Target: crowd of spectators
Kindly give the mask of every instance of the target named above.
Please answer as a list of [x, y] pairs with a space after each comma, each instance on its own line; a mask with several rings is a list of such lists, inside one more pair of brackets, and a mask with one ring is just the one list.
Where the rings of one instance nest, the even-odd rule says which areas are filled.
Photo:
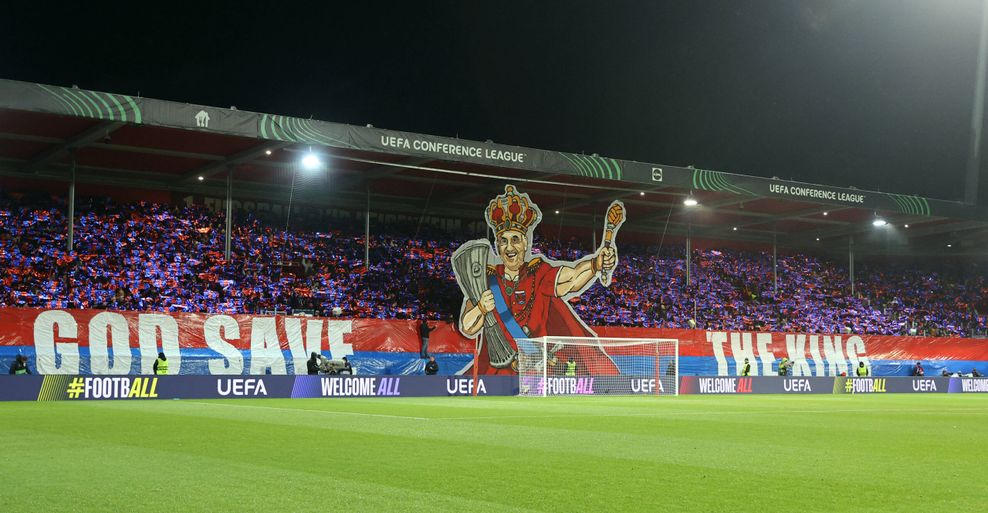
[[[240, 313], [303, 312], [327, 316], [451, 320], [458, 314], [462, 297], [451, 271], [449, 256], [467, 237], [415, 225], [376, 225], [370, 243], [370, 266], [365, 266], [363, 233], [355, 217], [332, 220], [299, 218], [290, 230], [257, 213], [240, 211], [235, 215], [230, 261], [224, 260], [223, 214], [202, 206], [170, 205], [144, 202], [118, 203], [108, 199], [86, 198], [77, 202], [73, 253], [66, 252], [65, 204], [46, 195], [1, 194], [0, 199], [0, 306]], [[854, 295], [850, 294], [847, 267], [830, 259], [804, 254], [778, 255], [778, 289], [773, 278], [771, 253], [725, 250], [693, 250], [688, 285], [683, 247], [639, 247], [623, 245], [611, 288], [593, 287], [571, 303], [587, 324], [766, 331], [951, 336], [984, 336], [988, 286], [978, 269], [955, 276], [925, 268], [892, 265], [860, 266]], [[593, 249], [573, 240], [551, 241], [536, 239], [535, 250], [553, 258], [571, 260], [587, 254]]]

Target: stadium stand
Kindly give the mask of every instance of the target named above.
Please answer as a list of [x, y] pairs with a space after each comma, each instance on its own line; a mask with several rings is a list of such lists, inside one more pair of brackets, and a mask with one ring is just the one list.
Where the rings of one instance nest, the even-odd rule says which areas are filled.
[[[237, 211], [234, 225], [232, 262], [223, 261], [223, 215], [205, 207], [144, 202], [119, 203], [103, 198], [86, 198], [76, 202], [76, 251], [64, 252], [65, 204], [60, 198], [37, 194], [5, 193], [0, 201], [0, 306], [240, 313], [278, 312], [368, 318], [453, 320], [462, 298], [449, 267], [449, 255], [461, 242], [477, 235], [451, 234], [420, 226], [377, 226], [372, 237], [369, 269], [363, 263], [363, 238], [353, 218], [325, 219], [298, 217], [290, 230], [254, 212]], [[692, 285], [686, 286], [684, 247], [671, 246], [662, 248], [624, 245], [612, 288], [593, 287], [572, 305], [589, 325], [724, 329], [729, 330], [947, 336], [985, 336], [988, 295], [983, 273], [978, 269], [949, 270], [891, 265], [864, 265], [858, 269], [856, 295], [850, 296], [845, 265], [827, 258], [799, 253], [779, 255], [779, 288], [774, 292], [771, 254], [729, 249], [693, 250]], [[592, 250], [575, 240], [537, 241], [534, 246], [551, 257], [574, 259]]]

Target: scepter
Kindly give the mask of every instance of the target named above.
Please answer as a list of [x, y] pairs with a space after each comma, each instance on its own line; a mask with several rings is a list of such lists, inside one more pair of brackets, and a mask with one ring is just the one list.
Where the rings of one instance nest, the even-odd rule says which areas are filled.
[[[603, 241], [603, 248], [611, 247], [613, 241], [619, 229], [626, 219], [626, 212], [622, 201], [615, 200], [609, 205], [605, 218]], [[606, 271], [602, 270], [599, 276], [600, 283], [606, 287], [611, 284], [614, 267]], [[615, 249], [615, 260], [617, 255]]]

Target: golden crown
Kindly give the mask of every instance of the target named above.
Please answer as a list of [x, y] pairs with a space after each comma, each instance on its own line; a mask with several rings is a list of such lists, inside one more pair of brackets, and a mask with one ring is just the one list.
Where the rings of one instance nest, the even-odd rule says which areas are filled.
[[508, 230], [515, 230], [526, 234], [529, 229], [538, 224], [541, 219], [541, 213], [537, 206], [531, 202], [527, 193], [517, 193], [514, 185], [505, 185], [505, 194], [497, 196], [491, 201], [485, 213], [486, 222], [494, 231], [497, 236]]

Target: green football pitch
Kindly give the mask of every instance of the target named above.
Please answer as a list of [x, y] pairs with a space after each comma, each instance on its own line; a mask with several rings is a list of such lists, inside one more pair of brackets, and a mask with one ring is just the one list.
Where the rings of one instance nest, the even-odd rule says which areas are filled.
[[0, 510], [12, 512], [209, 511], [261, 512], [326, 511], [434, 512], [583, 511], [984, 511], [988, 504], [988, 396], [960, 395], [595, 397], [174, 401], [0, 403], [0, 438], [4, 452], [0, 461]]

